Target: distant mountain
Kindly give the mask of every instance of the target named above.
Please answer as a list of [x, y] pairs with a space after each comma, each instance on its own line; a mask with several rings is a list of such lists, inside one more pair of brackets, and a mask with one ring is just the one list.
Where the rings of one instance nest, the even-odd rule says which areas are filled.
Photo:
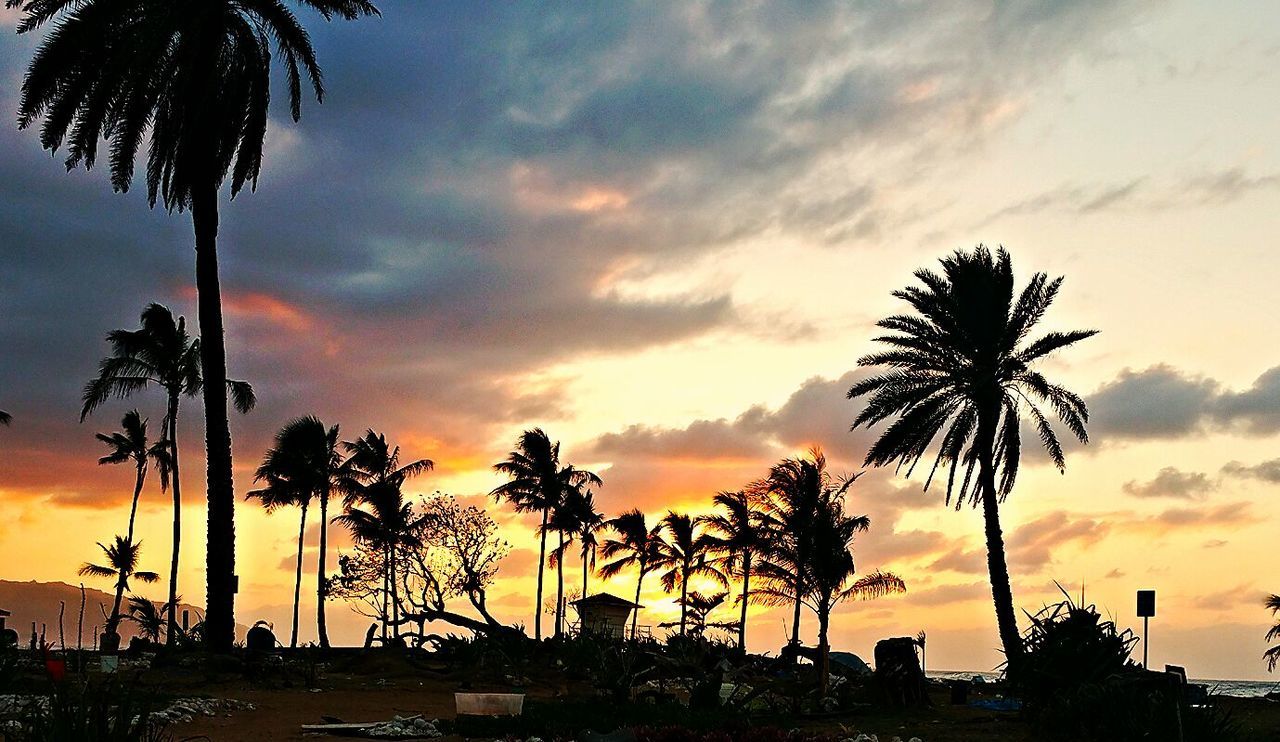
[[[12, 614], [7, 620], [8, 627], [17, 630], [22, 647], [28, 645], [32, 629], [32, 621], [36, 622], [36, 633], [40, 632], [43, 623], [46, 641], [56, 644], [59, 639], [59, 618], [60, 602], [65, 603], [62, 625], [68, 647], [77, 647], [76, 635], [81, 599], [80, 587], [60, 582], [23, 582], [0, 580], [0, 609], [8, 610]], [[86, 649], [94, 646], [94, 627], [101, 631], [114, 600], [114, 594], [86, 586], [83, 631], [83, 644]], [[124, 647], [135, 634], [136, 625], [129, 621], [122, 621], [119, 629]], [[182, 609], [190, 610], [190, 623], [194, 625], [204, 613], [193, 606], [182, 603], [177, 614], [180, 623]], [[123, 611], [127, 605], [127, 593], [121, 606]], [[243, 627], [237, 626], [238, 633], [243, 635]]]

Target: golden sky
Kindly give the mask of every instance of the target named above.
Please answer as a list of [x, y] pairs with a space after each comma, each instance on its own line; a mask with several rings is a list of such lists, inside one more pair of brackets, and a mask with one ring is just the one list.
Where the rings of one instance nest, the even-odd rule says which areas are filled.
[[[1269, 3], [1111, 2], [721, 6], [702, 4], [490, 9], [388, 0], [383, 21], [315, 31], [331, 95], [297, 124], [275, 124], [261, 187], [224, 208], [221, 249], [231, 375], [254, 382], [262, 404], [233, 424], [239, 497], [276, 427], [312, 412], [353, 438], [371, 426], [439, 466], [410, 489], [479, 498], [501, 481], [489, 470], [525, 427], [541, 425], [564, 442], [565, 458], [604, 477], [599, 497], [607, 512], [704, 508], [715, 490], [739, 488], [779, 458], [823, 445], [838, 471], [858, 471], [869, 436], [847, 430], [858, 408], [843, 397], [878, 318], [901, 309], [889, 293], [953, 248], [1005, 244], [1023, 281], [1037, 270], [1068, 279], [1045, 327], [1102, 331], [1046, 368], [1091, 403], [1093, 444], [1069, 449], [1065, 476], [1032, 455], [1003, 511], [1016, 604], [1032, 612], [1056, 594], [1055, 580], [1132, 627], [1135, 589], [1158, 590], [1150, 659], [1184, 665], [1194, 677], [1264, 678], [1262, 595], [1279, 590], [1269, 558], [1280, 523], [1280, 313], [1275, 311], [1280, 268], [1273, 246], [1280, 222], [1280, 39]], [[193, 315], [188, 220], [147, 210], [142, 194], [113, 195], [102, 172], [64, 174], [28, 131], [0, 130], [0, 406], [15, 418], [0, 434], [0, 578], [75, 581], [74, 569], [123, 526], [133, 479], [125, 467], [99, 468], [93, 432], [109, 430], [133, 403], [158, 422], [163, 411], [155, 394], [113, 404], [78, 426], [79, 390], [107, 348], [101, 337], [156, 300]], [[978, 512], [950, 510], [919, 482], [875, 471], [854, 487], [850, 505], [874, 520], [856, 550], [862, 568], [890, 568], [908, 581], [908, 595], [842, 606], [834, 627], [836, 647], [869, 656], [875, 638], [928, 631], [930, 667], [986, 670], [999, 663]], [[243, 502], [238, 509], [239, 623], [265, 618], [287, 628], [297, 521], [290, 511], [268, 516]], [[182, 594], [195, 603], [204, 590], [199, 404], [186, 405]], [[532, 608], [533, 522], [489, 505], [514, 547], [489, 601], [503, 618], [528, 622]], [[145, 567], [166, 572], [170, 506], [152, 482], [140, 518]], [[34, 39], [0, 36], [0, 103], [9, 112]], [[760, 652], [781, 646], [786, 612], [753, 609], [748, 642]], [[648, 624], [675, 615], [654, 579], [643, 599]], [[358, 641], [367, 623], [334, 605], [335, 639]], [[607, 588], [629, 595], [630, 575]]]

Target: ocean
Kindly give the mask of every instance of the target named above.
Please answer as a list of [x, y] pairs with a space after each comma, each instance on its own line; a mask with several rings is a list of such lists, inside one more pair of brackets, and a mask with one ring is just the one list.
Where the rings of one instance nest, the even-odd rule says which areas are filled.
[[[1280, 680], [1272, 681], [1258, 681], [1190, 678], [1189, 682], [1205, 686], [1210, 694], [1249, 698], [1265, 696], [1268, 692], [1280, 692]], [[971, 671], [940, 671], [930, 670], [926, 673], [928, 677], [946, 680], [980, 677], [989, 682], [998, 678], [998, 673]]]

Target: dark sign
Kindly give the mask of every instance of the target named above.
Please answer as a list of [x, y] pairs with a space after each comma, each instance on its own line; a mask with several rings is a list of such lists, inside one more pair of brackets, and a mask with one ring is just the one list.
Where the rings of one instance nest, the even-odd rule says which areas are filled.
[[1139, 590], [1137, 593], [1137, 616], [1146, 618], [1156, 616], [1155, 590]]

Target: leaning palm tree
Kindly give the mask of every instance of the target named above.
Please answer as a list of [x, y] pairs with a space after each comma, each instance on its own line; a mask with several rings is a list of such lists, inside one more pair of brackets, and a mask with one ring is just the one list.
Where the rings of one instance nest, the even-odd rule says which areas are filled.
[[[535, 639], [541, 639], [541, 609], [543, 597], [544, 574], [547, 557], [546, 541], [551, 513], [563, 503], [570, 488], [592, 485], [599, 487], [602, 483], [598, 476], [591, 472], [560, 466], [560, 442], [552, 442], [547, 434], [540, 428], [524, 431], [517, 442], [516, 450], [510, 452], [507, 459], [494, 465], [494, 470], [509, 477], [509, 481], [495, 488], [490, 494], [499, 501], [506, 500], [519, 512], [539, 513], [541, 517], [540, 538], [534, 624]], [[561, 624], [562, 596], [557, 598], [556, 619], [557, 631]]]
[[739, 600], [741, 613], [737, 628], [739, 651], [745, 651], [745, 637], [753, 558], [767, 546], [768, 531], [762, 519], [759, 505], [756, 498], [744, 491], [716, 493], [712, 501], [720, 510], [700, 517], [699, 521], [708, 532], [708, 540], [711, 551], [717, 555], [712, 563], [724, 573], [735, 575], [742, 581], [742, 590]]
[[[226, 359], [217, 254], [219, 191], [228, 178], [232, 198], [247, 185], [255, 189], [261, 169], [269, 110], [272, 52], [286, 66], [291, 118], [300, 119], [304, 74], [319, 101], [323, 96], [320, 69], [309, 37], [284, 0], [213, 0], [181, 6], [152, 0], [6, 0], [6, 7], [24, 13], [16, 29], [25, 34], [52, 23], [23, 80], [18, 116], [19, 128], [26, 129], [41, 119], [40, 143], [54, 153], [66, 144], [66, 168], [94, 166], [100, 140], [108, 141], [112, 188], [128, 191], [145, 138], [150, 140], [145, 179], [151, 206], [160, 201], [170, 210], [190, 210], [194, 229], [199, 323], [205, 341], [201, 348], [206, 421], [208, 520], [206, 641], [222, 651], [230, 648], [234, 638], [234, 504], [231, 445], [226, 398]], [[318, 11], [325, 18], [354, 19], [379, 12], [370, 0], [297, 0], [296, 4]]]
[[265, 455], [255, 474], [255, 481], [266, 482], [266, 487], [248, 494], [262, 500], [265, 506], [270, 500], [298, 504], [315, 498], [320, 502], [321, 520], [320, 544], [317, 573], [317, 631], [320, 646], [329, 648], [325, 611], [325, 567], [327, 502], [330, 495], [339, 485], [342, 469], [338, 446], [339, 426], [327, 427], [314, 415], [293, 419], [277, 432], [273, 447]]
[[107, 558], [105, 566], [86, 562], [78, 571], [78, 575], [111, 578], [115, 579], [115, 593], [113, 607], [107, 619], [104, 634], [118, 635], [118, 627], [121, 617], [120, 609], [124, 592], [129, 589], [129, 581], [134, 578], [147, 583], [157, 582], [161, 577], [153, 572], [137, 570], [141, 542], [135, 543], [118, 535], [110, 546], [98, 543]]
[[[181, 398], [199, 395], [203, 387], [200, 363], [200, 340], [187, 334], [184, 316], [176, 319], [167, 307], [152, 302], [142, 311], [139, 330], [112, 330], [106, 337], [112, 353], [100, 361], [98, 375], [84, 386], [81, 422], [111, 397], [124, 398], [154, 385], [165, 392], [167, 405], [162, 437], [167, 439], [173, 483], [173, 508], [172, 541], [167, 609], [167, 643], [172, 644], [178, 635], [176, 628], [177, 585], [182, 526], [181, 513], [182, 500], [178, 437], [178, 423]], [[255, 406], [256, 398], [251, 385], [246, 381], [226, 380], [226, 388], [236, 409], [245, 415]]]
[[665, 547], [663, 535], [664, 527], [661, 522], [651, 528], [647, 526], [645, 515], [636, 508], [606, 522], [607, 527], [618, 534], [618, 538], [607, 538], [599, 550], [604, 558], [613, 560], [600, 567], [599, 574], [607, 580], [634, 566], [638, 571], [631, 631], [632, 641], [637, 638], [639, 603], [644, 578], [662, 558]]
[[[350, 456], [342, 466], [340, 481], [344, 496], [343, 504], [349, 514], [356, 503], [363, 502], [374, 506], [374, 514], [381, 513], [383, 518], [395, 512], [403, 504], [402, 487], [406, 480], [432, 470], [435, 464], [427, 458], [401, 463], [399, 446], [390, 445], [385, 435], [368, 429], [364, 436], [354, 441], [344, 441], [342, 446]], [[386, 589], [384, 595], [383, 639], [386, 640], [386, 599], [390, 593], [391, 623], [395, 637], [399, 637], [397, 586], [394, 570], [396, 543], [383, 541], [387, 562]]]
[[[1274, 671], [1280, 660], [1280, 645], [1267, 649], [1263, 656], [1267, 660], [1268, 672]], [[1267, 597], [1264, 603], [1265, 607], [1270, 610], [1273, 616], [1280, 615], [1280, 595], [1273, 594]], [[1280, 638], [1280, 622], [1277, 622], [1266, 634], [1265, 641], [1272, 642]]]
[[772, 467], [766, 477], [748, 485], [746, 494], [758, 500], [761, 510], [761, 526], [766, 531], [765, 549], [757, 571], [770, 584], [773, 594], [789, 590], [792, 597], [792, 625], [791, 646], [800, 645], [803, 569], [813, 557], [813, 525], [825, 503], [842, 497], [858, 476], [834, 477], [828, 470], [825, 455], [816, 446], [806, 457], [785, 459]]
[[295, 584], [290, 642], [290, 649], [297, 647], [299, 628], [300, 600], [305, 532], [308, 510], [313, 493], [295, 486], [288, 475], [278, 475], [270, 471], [265, 471], [260, 467], [254, 481], [266, 481], [266, 487], [248, 492], [246, 499], [258, 499], [268, 515], [283, 507], [296, 506], [301, 510], [295, 570]]
[[99, 465], [116, 464], [131, 462], [135, 468], [135, 481], [126, 538], [127, 542], [132, 542], [138, 504], [150, 463], [155, 463], [160, 479], [162, 493], [167, 490], [172, 463], [169, 442], [163, 439], [152, 444], [148, 439], [147, 430], [148, 420], [141, 417], [136, 409], [125, 414], [121, 422], [122, 430], [111, 434], [98, 433], [95, 437], [109, 448], [110, 453], [98, 459]]
[[[1002, 247], [994, 253], [982, 245], [971, 252], [958, 251], [941, 260], [942, 274], [922, 268], [914, 274], [921, 283], [893, 293], [911, 305], [914, 313], [891, 316], [876, 324], [890, 333], [875, 339], [890, 348], [861, 358], [858, 365], [888, 368], [851, 387], [849, 398], [867, 397], [866, 405], [853, 422], [853, 428], [895, 418], [868, 451], [866, 465], [906, 467], [908, 476], [941, 435], [925, 488], [940, 466], [948, 468], [946, 501], [960, 508], [967, 502], [983, 509], [990, 577], [999, 633], [1011, 669], [1015, 669], [1021, 650], [998, 507], [1014, 487], [1021, 451], [1020, 427], [1024, 415], [1031, 419], [1040, 441], [1060, 471], [1065, 469], [1064, 453], [1055, 432], [1040, 405], [1047, 405], [1079, 441], [1087, 442], [1088, 411], [1082, 397], [1048, 380], [1033, 366], [1051, 354], [1097, 334], [1094, 330], [1049, 332], [1031, 341], [1028, 337], [1056, 297], [1063, 281], [1036, 272], [1020, 293], [1016, 292], [1010, 256]], [[964, 471], [957, 490], [957, 472]]]
[[667, 536], [660, 546], [658, 559], [651, 565], [655, 569], [666, 569], [660, 578], [663, 589], [669, 593], [679, 588], [680, 595], [677, 601], [680, 607], [679, 635], [686, 636], [690, 584], [691, 580], [697, 577], [706, 577], [714, 580], [723, 586], [728, 584], [726, 578], [710, 558], [715, 542], [705, 534], [698, 532], [697, 521], [689, 515], [669, 511], [661, 522]]

